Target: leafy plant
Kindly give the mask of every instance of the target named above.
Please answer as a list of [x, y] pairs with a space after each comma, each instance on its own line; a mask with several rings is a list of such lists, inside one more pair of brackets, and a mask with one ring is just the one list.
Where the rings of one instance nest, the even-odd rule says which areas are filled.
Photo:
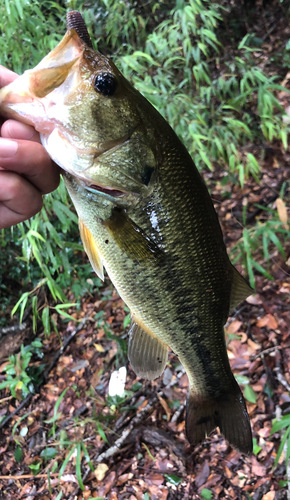
[[16, 355], [11, 355], [9, 358], [9, 364], [4, 367], [3, 370], [7, 376], [7, 380], [0, 383], [0, 390], [8, 387], [14, 397], [21, 400], [21, 399], [29, 394], [35, 392], [35, 387], [40, 381], [41, 374], [44, 368], [43, 364], [37, 366], [31, 367], [28, 366], [32, 355], [35, 354], [39, 357], [42, 357], [42, 353], [40, 350], [42, 344], [40, 340], [36, 339], [29, 345], [25, 347], [22, 344], [21, 351]]
[[285, 463], [288, 464], [290, 456], [290, 414], [284, 415], [279, 420], [274, 418], [271, 431], [271, 435], [279, 431], [282, 431], [283, 436], [280, 443], [274, 465], [275, 467], [279, 461], [283, 451], [285, 450]]

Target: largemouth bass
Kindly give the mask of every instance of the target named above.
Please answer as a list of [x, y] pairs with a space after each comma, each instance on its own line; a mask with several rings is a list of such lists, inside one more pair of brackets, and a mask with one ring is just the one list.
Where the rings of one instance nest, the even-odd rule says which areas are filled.
[[111, 60], [94, 50], [81, 15], [75, 11], [68, 14], [67, 31], [60, 44], [33, 69], [27, 71], [0, 92], [0, 111], [2, 115], [32, 124], [41, 135], [42, 142], [51, 157], [63, 170], [63, 177], [79, 217], [80, 233], [87, 254], [96, 273], [103, 279], [103, 266], [132, 314], [128, 354], [133, 369], [141, 378], [154, 379], [162, 374], [168, 358], [168, 346], [174, 351], [185, 368], [190, 386], [186, 414], [186, 431], [189, 442], [194, 445], [202, 442], [207, 434], [217, 427], [229, 442], [241, 452], [250, 453], [252, 449], [251, 429], [244, 399], [230, 368], [225, 343], [224, 328], [230, 309], [253, 292], [251, 288], [229, 261], [217, 216], [205, 184], [186, 149], [169, 125], [157, 111], [121, 74]]

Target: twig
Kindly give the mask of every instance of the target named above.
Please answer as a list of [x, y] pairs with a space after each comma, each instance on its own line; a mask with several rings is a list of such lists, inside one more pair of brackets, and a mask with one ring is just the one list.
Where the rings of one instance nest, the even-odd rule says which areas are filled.
[[182, 404], [175, 412], [171, 419], [171, 422], [174, 423], [176, 422], [184, 410], [185, 406], [185, 404]]
[[[47, 474], [39, 474], [35, 475], [31, 474], [25, 474], [23, 475], [2, 475], [0, 476], [0, 480], [5, 479], [11, 480], [16, 479], [22, 479], [47, 478]], [[57, 476], [60, 474], [58, 473], [50, 473], [50, 476]]]
[[0, 425], [0, 429], [2, 429], [22, 408], [24, 408], [33, 396], [35, 394], [29, 393], [27, 396], [18, 407], [3, 420]]
[[[41, 386], [46, 382], [51, 371], [65, 350], [73, 339], [82, 328], [88, 319], [87, 315], [80, 323], [78, 326], [65, 341], [59, 350], [46, 370], [44, 371], [43, 378], [40, 384], [35, 388], [35, 393], [39, 393]], [[4, 419], [0, 424], [0, 431], [23, 407], [25, 407], [30, 400], [34, 395], [33, 393], [30, 393], [15, 410]]]
[[19, 324], [8, 327], [3, 327], [5, 328], [0, 329], [0, 337], [3, 335], [17, 331], [19, 331], [23, 330], [27, 327], [27, 323], [21, 323], [23, 324]]

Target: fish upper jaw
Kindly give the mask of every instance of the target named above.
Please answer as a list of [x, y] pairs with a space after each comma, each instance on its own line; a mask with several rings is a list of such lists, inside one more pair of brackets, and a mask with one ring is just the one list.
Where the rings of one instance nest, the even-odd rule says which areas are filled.
[[[0, 90], [0, 110], [2, 115], [8, 118], [14, 118], [35, 127], [38, 132], [46, 134], [51, 132], [59, 119], [65, 117], [65, 110], [64, 108], [65, 96], [72, 87], [76, 85], [79, 72], [78, 69], [79, 63], [86, 48], [85, 44], [74, 30], [69, 30], [65, 35], [60, 43], [45, 57], [40, 62], [35, 68], [26, 71], [20, 76], [7, 86]], [[58, 108], [57, 116], [55, 116], [56, 104]], [[57, 91], [61, 88], [60, 92]]]

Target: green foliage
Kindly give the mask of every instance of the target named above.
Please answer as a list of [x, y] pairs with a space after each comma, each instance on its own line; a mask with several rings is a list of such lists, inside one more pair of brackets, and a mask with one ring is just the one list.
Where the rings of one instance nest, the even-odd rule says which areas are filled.
[[203, 488], [200, 493], [202, 500], [211, 500], [213, 498], [213, 494], [209, 489], [205, 488]]
[[8, 387], [13, 397], [20, 399], [26, 396], [30, 393], [35, 393], [35, 386], [39, 384], [41, 379], [41, 374], [44, 368], [44, 365], [35, 366], [29, 367], [28, 365], [33, 354], [35, 354], [39, 357], [43, 357], [40, 349], [42, 345], [40, 340], [37, 339], [29, 345], [25, 347], [22, 344], [20, 352], [16, 355], [12, 354], [9, 358], [9, 364], [2, 369], [6, 373], [7, 379], [0, 384], [0, 390]]
[[[267, 214], [269, 218], [265, 223], [258, 223], [254, 226], [250, 228], [246, 228], [246, 207], [244, 207], [244, 226], [242, 236], [239, 241], [235, 246], [232, 253], [232, 259], [233, 263], [242, 261], [247, 271], [251, 286], [255, 287], [255, 278], [254, 273], [257, 271], [269, 279], [273, 279], [265, 267], [258, 262], [258, 257], [263, 254], [264, 261], [266, 266], [270, 263], [271, 257], [271, 253], [273, 249], [277, 249], [285, 260], [286, 258], [284, 247], [289, 239], [289, 230], [280, 219], [276, 209], [261, 207]], [[283, 195], [283, 186], [281, 192], [281, 198]]]
[[[248, 148], [253, 142], [262, 148], [264, 143], [279, 139], [286, 149], [289, 124], [283, 121], [283, 110], [276, 96], [281, 87], [277, 83], [277, 77], [268, 75], [264, 64], [259, 67], [260, 57], [264, 57], [259, 39], [252, 32], [238, 39], [238, 30], [234, 33], [232, 51], [228, 54], [224, 52], [222, 26], [225, 8], [209, 0], [177, 0], [169, 2], [137, 2], [129, 8], [125, 0], [102, 0], [98, 2], [79, 0], [69, 0], [65, 4], [52, 1], [37, 2], [0, 0], [0, 63], [18, 72], [34, 66], [63, 36], [65, 29], [65, 15], [67, 10], [76, 9], [81, 10], [95, 44], [105, 53], [111, 55], [121, 70], [167, 119], [190, 151], [198, 168], [213, 168], [216, 161], [223, 165], [233, 180], [242, 184], [251, 174], [258, 182], [260, 174], [260, 160]], [[34, 332], [40, 320], [46, 334], [57, 328], [51, 316], [52, 306], [69, 319], [59, 302], [68, 306], [65, 291], [69, 290], [77, 300], [81, 295], [100, 287], [101, 281], [93, 275], [90, 264], [84, 260], [77, 227], [77, 217], [69, 199], [63, 183], [57, 191], [45, 197], [45, 208], [34, 218], [9, 230], [2, 231], [0, 237], [0, 265], [5, 271], [0, 279], [1, 307], [3, 312], [13, 302], [13, 314], [18, 314], [21, 322], [29, 306], [32, 311]], [[256, 272], [261, 272], [270, 279], [267, 269], [257, 262], [258, 248], [262, 245], [264, 257], [268, 262], [272, 246], [276, 246], [283, 256], [283, 243], [290, 233], [273, 214], [272, 220], [249, 229], [245, 226], [243, 237], [235, 249], [234, 259], [243, 261], [253, 286]], [[278, 56], [279, 61], [289, 60], [289, 42]], [[124, 327], [128, 326], [129, 316], [124, 320]], [[39, 299], [44, 292], [44, 304]], [[6, 321], [2, 314], [2, 325]]]
[[283, 451], [285, 451], [285, 464], [289, 464], [290, 452], [290, 414], [281, 417], [281, 419], [274, 419], [271, 431], [271, 435], [277, 432], [282, 431], [282, 437], [274, 464], [275, 467], [279, 461]]
[[257, 399], [256, 395], [254, 391], [250, 385], [250, 381], [249, 378], [243, 375], [236, 374], [235, 377], [237, 381], [239, 384], [244, 386], [244, 395], [245, 399], [251, 403], [256, 403], [256, 399]]

